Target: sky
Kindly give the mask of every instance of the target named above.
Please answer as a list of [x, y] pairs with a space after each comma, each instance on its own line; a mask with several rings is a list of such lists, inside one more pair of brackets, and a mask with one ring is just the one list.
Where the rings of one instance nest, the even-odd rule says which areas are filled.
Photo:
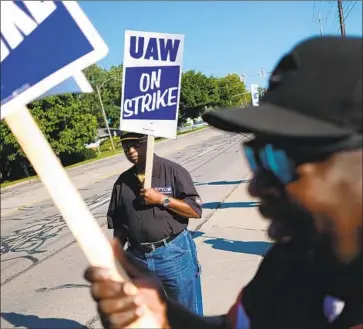
[[[264, 77], [257, 75], [260, 71], [270, 72], [283, 54], [287, 52], [297, 43], [305, 38], [321, 34], [318, 19], [320, 13], [323, 35], [340, 34], [337, 5], [337, 1], [79, 1], [80, 4], [109, 47], [109, 54], [97, 64], [103, 67], [108, 68], [122, 63], [125, 30], [129, 30], [184, 34], [185, 38], [183, 69], [200, 71], [208, 75], [224, 76], [230, 73], [244, 74], [247, 78], [246, 84], [256, 83], [263, 87], [267, 85], [268, 74]], [[362, 36], [362, 1], [343, 1], [347, 36]]]

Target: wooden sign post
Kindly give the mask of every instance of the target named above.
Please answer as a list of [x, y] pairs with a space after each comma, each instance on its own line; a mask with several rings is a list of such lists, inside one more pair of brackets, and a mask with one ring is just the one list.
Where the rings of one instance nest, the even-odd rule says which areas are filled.
[[147, 189], [152, 187], [152, 172], [153, 168], [154, 150], [154, 146], [155, 140], [154, 136], [150, 135], [148, 135], [147, 142], [146, 162], [145, 169], [145, 175], [144, 188]]
[[[114, 281], [123, 282], [130, 279], [119, 263], [115, 261], [113, 251], [109, 242], [80, 195], [33, 118], [26, 104], [45, 95], [69, 92], [89, 92], [89, 83], [84, 77], [82, 70], [98, 61], [108, 53], [107, 47], [76, 2], [72, 1], [7, 1], [1, 3], [2, 16], [0, 32], [10, 46], [15, 44], [11, 38], [16, 38], [17, 45], [11, 49], [2, 43], [1, 64], [1, 118], [5, 120], [54, 202], [91, 265], [109, 269]], [[159, 328], [157, 322], [145, 305], [145, 315], [130, 326], [130, 328]], [[21, 28], [27, 27], [26, 33], [21, 34], [14, 26], [13, 22], [23, 22], [27, 20]], [[83, 78], [74, 79], [77, 83], [70, 88], [67, 83], [75, 74]], [[65, 22], [67, 28], [59, 29], [59, 21]], [[14, 36], [15, 30], [20, 33]], [[28, 42], [22, 43], [25, 37]], [[56, 93], [52, 88], [58, 88]]]

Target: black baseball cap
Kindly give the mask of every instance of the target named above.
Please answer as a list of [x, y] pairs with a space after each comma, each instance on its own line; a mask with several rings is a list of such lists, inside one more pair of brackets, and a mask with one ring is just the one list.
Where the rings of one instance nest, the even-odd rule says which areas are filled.
[[118, 143], [121, 143], [125, 141], [132, 140], [138, 140], [142, 141], [147, 140], [147, 135], [143, 134], [136, 133], [132, 132], [121, 131], [119, 135], [120, 139], [120, 142]]
[[259, 106], [250, 106], [243, 108], [234, 108], [205, 112], [202, 117], [204, 121], [215, 127], [225, 131], [246, 133], [263, 134], [279, 137], [318, 138], [343, 138], [355, 134], [362, 134], [362, 38], [356, 37], [316, 37], [308, 39], [296, 45], [291, 52], [282, 58], [272, 73], [267, 91], [261, 100]]

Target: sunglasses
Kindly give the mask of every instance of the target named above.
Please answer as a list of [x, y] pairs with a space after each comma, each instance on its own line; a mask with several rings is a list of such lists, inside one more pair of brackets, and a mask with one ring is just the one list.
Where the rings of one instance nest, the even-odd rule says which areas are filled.
[[247, 144], [242, 144], [242, 145], [245, 156], [253, 173], [255, 174], [262, 169], [266, 170], [273, 173], [283, 185], [289, 184], [297, 178], [296, 169], [296, 165], [293, 160], [284, 150], [276, 148], [271, 144], [267, 144], [263, 146], [258, 147]]
[[276, 178], [285, 186], [298, 178], [296, 168], [300, 165], [304, 163], [321, 161], [326, 159], [336, 152], [354, 150], [362, 147], [362, 135], [353, 135], [348, 138], [339, 140], [321, 141], [317, 141], [308, 145], [302, 145], [296, 144], [294, 148], [290, 147], [280, 147], [274, 144], [256, 144], [254, 140], [242, 144], [243, 151], [251, 169], [254, 174], [263, 169], [273, 173]]
[[121, 142], [124, 150], [129, 150], [131, 148], [139, 148], [148, 141], [145, 139], [128, 139], [130, 140], [125, 140]]

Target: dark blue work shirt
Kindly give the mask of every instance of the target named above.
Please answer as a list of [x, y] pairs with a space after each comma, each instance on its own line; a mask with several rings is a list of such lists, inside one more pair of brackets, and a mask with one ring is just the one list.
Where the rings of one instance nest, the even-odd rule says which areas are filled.
[[[151, 205], [145, 205], [139, 194], [142, 184], [137, 176], [136, 166], [134, 166], [121, 174], [114, 185], [107, 215], [108, 224], [108, 228], [117, 230], [122, 229], [128, 237], [141, 243], [158, 241], [183, 231], [188, 225], [189, 219], [181, 216], [161, 206]], [[194, 186], [193, 181], [188, 171], [178, 164], [158, 156], [154, 155], [152, 178], [152, 188], [153, 188], [166, 195], [183, 201], [189, 205], [201, 216], [202, 212], [202, 206], [200, 197]]]

